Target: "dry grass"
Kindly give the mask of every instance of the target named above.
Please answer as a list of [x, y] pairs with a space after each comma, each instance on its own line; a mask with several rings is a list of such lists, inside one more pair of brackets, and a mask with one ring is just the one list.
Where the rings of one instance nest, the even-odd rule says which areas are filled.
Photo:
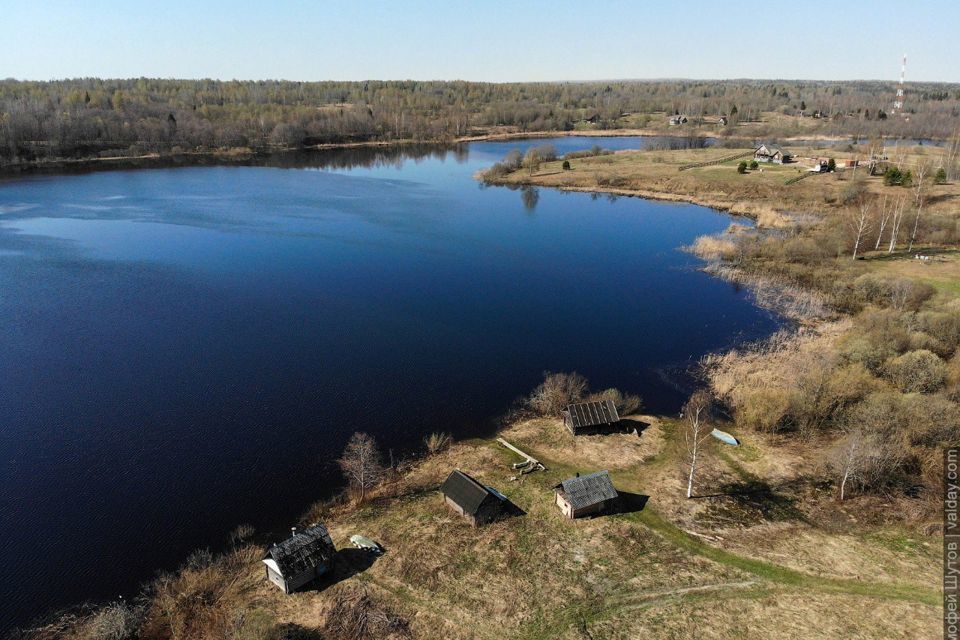
[[[905, 637], [909, 629], [923, 633], [937, 624], [937, 610], [927, 605], [845, 593], [846, 586], [815, 582], [820, 574], [864, 578], [855, 585], [919, 583], [927, 588], [938, 564], [921, 542], [906, 546], [895, 529], [882, 537], [854, 530], [835, 534], [796, 520], [750, 520], [714, 527], [702, 515], [713, 511], [710, 500], [684, 500], [674, 423], [636, 415], [643, 432], [572, 438], [558, 419], [535, 419], [511, 426], [501, 435], [546, 463], [548, 468], [510, 482], [515, 455], [492, 441], [460, 442], [419, 462], [397, 480], [376, 490], [365, 505], [332, 504], [324, 507], [324, 517], [339, 549], [349, 548], [348, 536], [361, 532], [384, 544], [386, 555], [357, 566], [357, 554], [341, 553], [333, 579], [313, 590], [286, 596], [263, 578], [257, 547], [243, 546], [205, 565], [200, 561], [158, 582], [141, 638], [195, 638], [328, 638], [520, 638], [749, 637], [754, 638]], [[609, 468], [619, 490], [651, 495], [644, 511], [579, 521], [565, 520], [553, 503], [552, 486], [575, 470]], [[805, 472], [805, 462], [774, 436], [764, 435], [726, 456], [714, 445], [706, 449], [700, 486], [705, 491], [753, 473], [782, 485]], [[503, 491], [525, 514], [475, 529], [448, 511], [436, 489], [452, 468], [460, 468]], [[814, 582], [801, 586], [788, 567], [809, 575]], [[682, 533], [674, 524], [697, 529], [697, 539]]]

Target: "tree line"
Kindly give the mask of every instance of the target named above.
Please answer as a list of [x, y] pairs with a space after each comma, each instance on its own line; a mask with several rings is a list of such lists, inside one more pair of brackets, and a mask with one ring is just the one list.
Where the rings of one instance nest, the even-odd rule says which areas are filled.
[[694, 123], [722, 115], [734, 122], [755, 120], [763, 113], [774, 112], [795, 115], [802, 111], [823, 116], [822, 133], [861, 136], [877, 134], [920, 137], [946, 137], [960, 125], [960, 86], [940, 83], [911, 83], [906, 91], [907, 117], [884, 117], [892, 99], [892, 84], [877, 82], [739, 81], [633, 81], [611, 82], [499, 83], [419, 81], [309, 82], [83, 78], [45, 82], [0, 80], [0, 162], [11, 163], [56, 158], [79, 158], [213, 150], [242, 147], [256, 151], [331, 143], [408, 140], [431, 141], [448, 140], [498, 127], [511, 127], [520, 131], [564, 131], [586, 122], [603, 129], [630, 126], [665, 126], [663, 114], [688, 113]]

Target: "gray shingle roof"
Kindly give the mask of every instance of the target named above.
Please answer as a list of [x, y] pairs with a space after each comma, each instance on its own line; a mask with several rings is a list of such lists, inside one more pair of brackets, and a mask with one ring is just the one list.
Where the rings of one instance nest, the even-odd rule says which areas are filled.
[[615, 423], [620, 420], [615, 404], [610, 400], [605, 400], [601, 401], [597, 401], [572, 404], [567, 407], [566, 411], [569, 415], [574, 428], [580, 428]]
[[330, 561], [335, 553], [335, 547], [326, 527], [321, 524], [316, 524], [279, 543], [275, 544], [266, 552], [264, 559], [271, 558], [276, 562], [283, 576], [292, 576]]
[[441, 492], [463, 508], [466, 513], [475, 515], [484, 501], [490, 496], [498, 500], [502, 499], [498, 495], [467, 474], [459, 470], [453, 470], [441, 487]]
[[565, 480], [553, 488], [562, 492], [564, 496], [574, 509], [579, 509], [619, 497], [614, 487], [607, 471], [599, 471], [590, 474]]

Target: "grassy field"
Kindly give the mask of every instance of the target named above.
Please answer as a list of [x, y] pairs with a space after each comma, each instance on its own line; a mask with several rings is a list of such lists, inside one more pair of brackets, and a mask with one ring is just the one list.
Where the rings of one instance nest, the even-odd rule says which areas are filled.
[[[784, 165], [765, 164], [744, 174], [737, 173], [737, 166], [742, 159], [750, 161], [752, 149], [709, 148], [705, 149], [628, 151], [570, 160], [570, 170], [563, 170], [561, 161], [544, 163], [533, 173], [524, 168], [498, 179], [496, 183], [557, 187], [562, 189], [606, 192], [696, 203], [753, 217], [762, 225], [777, 226], [783, 222], [782, 213], [833, 213], [843, 201], [856, 176], [868, 192], [893, 198], [910, 195], [911, 189], [884, 185], [881, 176], [868, 176], [865, 167], [812, 176], [788, 185], [787, 180], [806, 174], [817, 157], [831, 157], [837, 159], [865, 159], [865, 155], [845, 145], [839, 148], [788, 147], [797, 157], [797, 162]], [[934, 185], [930, 184], [926, 189], [927, 210], [932, 213], [954, 209], [960, 199], [960, 184]], [[923, 162], [936, 164], [940, 151], [930, 146], [899, 149], [904, 168], [914, 167]], [[680, 171], [681, 167], [693, 163], [713, 162], [731, 156], [743, 156], [726, 162]]]
[[[826, 521], [801, 506], [800, 489], [790, 484], [804, 471], [802, 459], [770, 437], [750, 437], [742, 449], [709, 448], [696, 490], [700, 498], [686, 501], [676, 423], [647, 416], [636, 416], [637, 433], [572, 438], [557, 419], [522, 421], [501, 435], [544, 462], [548, 469], [510, 481], [516, 456], [493, 441], [477, 440], [458, 444], [417, 464], [410, 472], [382, 488], [364, 506], [317, 507], [305, 522], [322, 518], [340, 549], [334, 577], [312, 590], [286, 597], [264, 579], [259, 546], [243, 546], [208, 565], [185, 569], [155, 590], [142, 637], [185, 638], [338, 638], [332, 623], [357, 616], [342, 603], [362, 601], [369, 633], [356, 637], [576, 639], [679, 638], [934, 638], [939, 634], [938, 539], [917, 539], [910, 532], [856, 523], [841, 512]], [[590, 519], [569, 521], [555, 508], [551, 487], [566, 476], [607, 467], [620, 491], [649, 497], [642, 509]], [[453, 468], [460, 468], [503, 491], [524, 514], [474, 529], [446, 509], [437, 487]], [[385, 546], [386, 554], [375, 560], [349, 548], [348, 537], [356, 532], [371, 536]], [[763, 501], [740, 488], [765, 486]], [[768, 509], [771, 494], [782, 508]]]

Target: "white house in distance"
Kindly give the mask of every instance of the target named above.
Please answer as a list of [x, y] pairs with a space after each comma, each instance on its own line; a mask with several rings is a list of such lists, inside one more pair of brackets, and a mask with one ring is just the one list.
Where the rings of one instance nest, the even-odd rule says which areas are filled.
[[789, 161], [792, 156], [778, 145], [770, 144], [765, 143], [756, 148], [754, 154], [754, 158], [757, 162], [761, 162], [778, 164], [782, 164]]

